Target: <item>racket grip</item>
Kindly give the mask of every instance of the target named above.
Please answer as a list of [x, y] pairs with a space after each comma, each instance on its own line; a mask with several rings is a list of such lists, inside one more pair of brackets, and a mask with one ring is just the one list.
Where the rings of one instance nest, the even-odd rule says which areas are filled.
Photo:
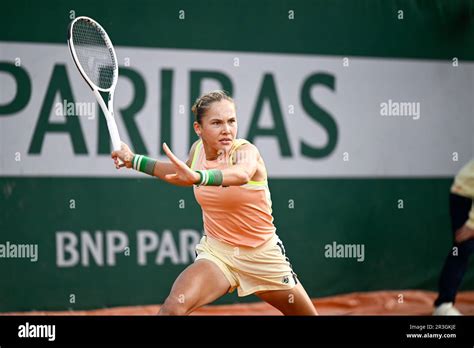
[[[117, 151], [121, 150], [121, 141], [116, 123], [112, 115], [108, 116], [110, 117], [106, 117], [106, 120], [108, 128], [112, 143], [113, 149], [115, 151]], [[124, 163], [119, 157], [118, 160], [119, 164], [123, 164]]]
[[[121, 142], [118, 130], [113, 114], [107, 107], [98, 90], [94, 89], [93, 91], [106, 119], [106, 121], [110, 137], [111, 137], [113, 149], [115, 151], [119, 151], [121, 148]], [[119, 164], [123, 164], [122, 160], [118, 159]], [[109, 106], [112, 107], [111, 101], [109, 101]]]
[[121, 142], [117, 126], [114, 120], [107, 120], [108, 127], [112, 142], [112, 144], [114, 151], [117, 151], [121, 149]]
[[[112, 144], [114, 151], [119, 151], [121, 148], [121, 141], [119, 135], [117, 126], [115, 122], [112, 117], [112, 119], [107, 119], [107, 122], [112, 142]], [[123, 164], [123, 162], [119, 157], [118, 160], [119, 164]]]

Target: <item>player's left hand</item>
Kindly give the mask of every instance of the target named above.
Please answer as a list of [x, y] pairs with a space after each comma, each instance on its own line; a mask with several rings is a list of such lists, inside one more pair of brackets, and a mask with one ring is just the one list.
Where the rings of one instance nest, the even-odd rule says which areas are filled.
[[168, 182], [175, 185], [182, 186], [191, 186], [198, 183], [200, 179], [200, 175], [196, 172], [190, 169], [184, 162], [180, 160], [173, 154], [169, 148], [166, 143], [163, 143], [163, 149], [168, 157], [171, 161], [175, 168], [176, 172], [175, 174], [167, 174], [164, 179]]

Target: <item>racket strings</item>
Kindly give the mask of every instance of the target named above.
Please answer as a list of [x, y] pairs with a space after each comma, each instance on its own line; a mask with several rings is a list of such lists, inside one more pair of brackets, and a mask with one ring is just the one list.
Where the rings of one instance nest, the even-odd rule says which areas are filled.
[[99, 88], [107, 89], [111, 87], [114, 82], [117, 66], [114, 55], [106, 37], [102, 30], [89, 21], [83, 20], [78, 20], [74, 25], [72, 29], [72, 38], [76, 55], [84, 72], [91, 81]]

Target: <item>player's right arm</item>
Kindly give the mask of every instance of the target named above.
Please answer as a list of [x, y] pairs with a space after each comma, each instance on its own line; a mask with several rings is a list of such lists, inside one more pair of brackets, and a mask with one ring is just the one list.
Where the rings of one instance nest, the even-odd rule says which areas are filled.
[[[122, 142], [122, 147], [120, 151], [112, 151], [112, 157], [114, 160], [117, 169], [123, 167], [132, 168], [133, 165], [132, 162], [134, 154], [130, 149], [128, 145]], [[173, 174], [176, 173], [175, 166], [170, 162], [156, 161], [156, 165], [154, 166], [153, 175], [154, 176], [166, 181], [165, 176], [169, 174]], [[198, 140], [192, 146], [186, 163], [190, 168], [195, 150]], [[119, 164], [118, 159], [122, 160], [123, 164]]]

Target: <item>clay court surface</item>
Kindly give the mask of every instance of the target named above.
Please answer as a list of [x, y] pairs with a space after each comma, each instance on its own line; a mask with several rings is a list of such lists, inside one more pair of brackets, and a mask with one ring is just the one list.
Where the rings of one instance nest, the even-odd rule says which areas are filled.
[[[401, 291], [382, 291], [353, 293], [316, 299], [312, 300], [321, 315], [431, 315], [433, 308], [433, 302], [437, 295], [435, 292], [412, 290], [405, 290]], [[78, 311], [42, 311], [20, 312], [3, 313], [3, 315], [155, 315], [158, 311], [161, 305], [147, 305], [143, 306], [118, 307], [102, 309]], [[281, 313], [266, 303], [258, 302], [259, 303], [223, 305], [212, 305], [206, 306], [194, 312], [193, 315], [281, 315]], [[456, 307], [465, 315], [474, 315], [474, 291], [467, 291], [458, 293]]]

